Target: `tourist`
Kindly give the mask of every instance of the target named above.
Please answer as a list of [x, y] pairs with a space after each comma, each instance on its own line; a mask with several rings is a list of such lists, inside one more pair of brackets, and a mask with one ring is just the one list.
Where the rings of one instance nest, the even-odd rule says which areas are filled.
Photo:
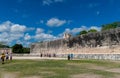
[[4, 64], [5, 56], [5, 54], [3, 52], [1, 56], [2, 64]]
[[41, 58], [43, 56], [42, 52], [41, 54]]
[[68, 54], [68, 60], [70, 60], [70, 54]]
[[12, 53], [10, 53], [10, 59], [12, 62]]
[[73, 59], [74, 55], [72, 54], [70, 54], [71, 60]]
[[56, 54], [54, 52], [53, 57], [56, 57]]
[[5, 56], [6, 57], [6, 61], [9, 60], [9, 56], [8, 51]]

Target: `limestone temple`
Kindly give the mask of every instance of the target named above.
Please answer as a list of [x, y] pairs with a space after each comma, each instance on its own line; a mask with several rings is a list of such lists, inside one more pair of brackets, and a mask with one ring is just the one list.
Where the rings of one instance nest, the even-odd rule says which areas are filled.
[[107, 31], [93, 33], [89, 33], [84, 35], [78, 35], [80, 36], [73, 37], [69, 34], [65, 33], [63, 39], [60, 39], [52, 41], [48, 41], [36, 43], [32, 43], [31, 46], [30, 53], [36, 55], [45, 54], [43, 55], [49, 54], [54, 55], [52, 54], [60, 55], [71, 54], [69, 53], [76, 54], [120, 54], [120, 28], [116, 28], [116, 29], [107, 30]]

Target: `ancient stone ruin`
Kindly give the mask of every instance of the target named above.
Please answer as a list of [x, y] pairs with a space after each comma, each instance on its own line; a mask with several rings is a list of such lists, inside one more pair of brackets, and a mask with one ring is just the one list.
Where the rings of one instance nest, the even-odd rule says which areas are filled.
[[84, 35], [80, 35], [75, 37], [73, 37], [69, 34], [64, 34], [64, 38], [62, 39], [60, 39], [52, 41], [48, 41], [37, 43], [33, 43], [31, 46], [31, 54], [38, 55], [42, 54], [46, 55], [50, 54], [51, 56], [55, 54], [58, 55], [63, 55], [72, 53], [73, 54], [120, 54], [120, 28], [116, 28], [116, 29], [107, 30], [107, 31], [92, 33], [89, 33]]

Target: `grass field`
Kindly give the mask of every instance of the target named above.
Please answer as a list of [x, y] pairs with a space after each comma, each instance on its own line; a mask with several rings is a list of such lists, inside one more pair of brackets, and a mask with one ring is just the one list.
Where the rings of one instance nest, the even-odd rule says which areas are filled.
[[14, 60], [11, 62], [6, 62], [4, 65], [0, 64], [0, 77], [3, 78], [120, 78], [120, 62], [118, 61], [101, 60], [69, 60], [71, 61], [65, 60]]

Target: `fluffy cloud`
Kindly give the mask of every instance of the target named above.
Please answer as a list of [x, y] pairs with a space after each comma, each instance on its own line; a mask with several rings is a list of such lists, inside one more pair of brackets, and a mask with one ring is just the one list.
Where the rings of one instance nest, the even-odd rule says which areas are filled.
[[[78, 33], [83, 30], [95, 29], [99, 31], [101, 30], [101, 27], [93, 26], [90, 27], [82, 26], [80, 28], [76, 28], [70, 29], [71, 28], [66, 28], [65, 31], [57, 36], [55, 36], [51, 34], [52, 32], [50, 29], [48, 32], [41, 28], [35, 28], [37, 29], [33, 28], [28, 28], [27, 26], [18, 24], [15, 24], [9, 21], [7, 21], [1, 24], [0, 25], [0, 42], [4, 42], [9, 44], [16, 43], [22, 43], [23, 45], [27, 45], [34, 41], [36, 42], [41, 41], [51, 40], [55, 40], [63, 37], [63, 34], [66, 33], [66, 32], [74, 35]], [[61, 26], [63, 24], [65, 23], [59, 23], [64, 21], [65, 20], [60, 20], [56, 18], [54, 18], [52, 19], [50, 19], [48, 23], [51, 25], [52, 26]], [[31, 33], [32, 30], [36, 30], [35, 31]], [[51, 20], [52, 20], [52, 23], [49, 23]]]
[[0, 32], [25, 32], [26, 30], [26, 26], [12, 23], [13, 22], [7, 21], [1, 24], [0, 25]]
[[13, 24], [11, 27], [11, 32], [25, 32], [26, 30], [26, 26], [17, 24]]
[[65, 0], [43, 0], [43, 5], [49, 5], [53, 3], [63, 2]]
[[57, 27], [61, 26], [66, 23], [66, 20], [61, 20], [57, 18], [52, 18], [47, 21], [46, 25], [52, 27]]
[[33, 38], [38, 41], [41, 41], [52, 40], [56, 39], [56, 37], [49, 33], [45, 33], [44, 31], [45, 30], [41, 28], [37, 28], [36, 31], [36, 33], [34, 37]]
[[95, 26], [85, 27], [87, 26], [82, 26], [79, 28], [74, 28], [72, 29], [66, 28], [64, 32], [60, 34], [59, 35], [59, 36], [63, 36], [64, 33], [70, 33], [70, 34], [74, 35], [80, 32], [80, 31], [85, 30], [96, 29], [98, 31], [102, 30], [101, 29], [101, 27]]
[[11, 43], [14, 41], [21, 39], [19, 38], [24, 38], [24, 34], [26, 31], [27, 27], [23, 25], [15, 24], [9, 21], [7, 21], [1, 24], [0, 25], [0, 42], [5, 42], [10, 44]]
[[0, 42], [2, 42], [12, 45], [10, 44], [16, 43], [20, 43], [26, 46], [27, 45], [31, 43], [30, 41], [32, 40], [33, 43], [34, 40], [38, 42], [38, 41], [45, 40], [51, 40], [56, 39], [56, 37], [49, 33], [48, 34], [43, 31], [45, 30], [41, 28], [37, 28], [36, 31], [33, 32], [36, 33], [32, 35], [28, 32], [36, 29], [34, 28], [28, 28], [27, 26], [18, 24], [15, 24], [9, 21], [7, 21], [1, 24], [0, 25]]
[[10, 30], [10, 26], [13, 24], [9, 21], [7, 21], [1, 24], [0, 25], [0, 32], [5, 32]]
[[65, 29], [64, 33], [68, 33], [75, 34], [83, 30], [87, 30], [87, 27], [86, 26], [82, 26], [79, 28], [75, 28], [71, 29], [67, 28]]
[[52, 40], [56, 39], [56, 37], [50, 34], [42, 33], [40, 34], [36, 34], [34, 38], [35, 38], [35, 39], [40, 41], [41, 40], [45, 40], [43, 41], [48, 40]]

